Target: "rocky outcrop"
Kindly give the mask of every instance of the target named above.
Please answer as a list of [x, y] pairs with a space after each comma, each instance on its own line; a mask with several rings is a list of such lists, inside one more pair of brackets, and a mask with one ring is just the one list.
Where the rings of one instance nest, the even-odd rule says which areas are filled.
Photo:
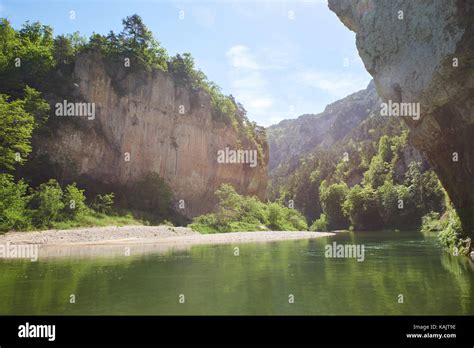
[[464, 0], [400, 1], [386, 0], [329, 0], [329, 7], [347, 27], [356, 33], [356, 45], [367, 70], [374, 78], [378, 94], [386, 101], [401, 103], [419, 103], [421, 112], [420, 120], [404, 117], [411, 130], [411, 140], [415, 147], [423, 153], [440, 178], [460, 216], [464, 230], [474, 238], [474, 20], [474, 2]]
[[[255, 145], [231, 125], [212, 117], [210, 96], [205, 92], [180, 85], [167, 73], [159, 71], [147, 72], [142, 70], [126, 73], [115, 71], [113, 66], [108, 66], [100, 54], [92, 51], [77, 56], [72, 77], [74, 83], [72, 99], [95, 104], [95, 118], [79, 117], [55, 117], [56, 128], [53, 135], [36, 140], [38, 153], [45, 155], [53, 162], [60, 163], [65, 171], [75, 170], [77, 177], [86, 178], [112, 189], [125, 186], [142, 179], [150, 172], [158, 173], [170, 186], [175, 201], [184, 200], [180, 211], [189, 217], [211, 211], [215, 203], [214, 191], [223, 183], [230, 183], [241, 193], [265, 197], [267, 175], [268, 147], [263, 143], [263, 156], [259, 156], [257, 166], [252, 167], [248, 164], [218, 163], [218, 150], [242, 148], [256, 150]], [[58, 96], [48, 96], [52, 105], [63, 100], [57, 100]]]
[[288, 170], [291, 172], [295, 167], [299, 165], [299, 158], [310, 153], [315, 147], [328, 148], [346, 136], [351, 130], [357, 126], [374, 112], [380, 104], [379, 98], [376, 92], [374, 83], [370, 82], [366, 89], [359, 91], [326, 106], [325, 110], [321, 113], [317, 114], [308, 114], [300, 116], [296, 119], [283, 120], [279, 124], [271, 126], [267, 130], [268, 141], [270, 150], [270, 157], [269, 168], [270, 174], [282, 165], [289, 164]]

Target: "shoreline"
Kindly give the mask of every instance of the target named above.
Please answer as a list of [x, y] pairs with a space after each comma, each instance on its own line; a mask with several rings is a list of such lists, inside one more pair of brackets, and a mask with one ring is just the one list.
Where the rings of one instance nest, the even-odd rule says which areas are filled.
[[132, 255], [154, 253], [162, 253], [179, 250], [186, 250], [195, 245], [208, 245], [270, 242], [309, 239], [331, 236], [336, 234], [328, 232], [288, 231], [228, 232], [230, 233], [202, 234], [186, 227], [175, 227], [163, 225], [159, 226], [125, 226], [93, 227], [63, 230], [50, 230], [30, 232], [8, 232], [0, 236], [0, 245], [29, 245], [34, 244], [39, 246], [39, 254], [40, 258], [57, 257], [70, 257], [74, 256], [89, 257], [112, 256], [124, 256], [124, 248]]

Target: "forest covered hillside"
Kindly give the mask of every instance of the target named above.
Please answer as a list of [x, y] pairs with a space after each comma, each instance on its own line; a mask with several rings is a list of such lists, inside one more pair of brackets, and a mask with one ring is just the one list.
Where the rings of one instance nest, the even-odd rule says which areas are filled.
[[359, 91], [326, 106], [325, 110], [321, 113], [317, 114], [308, 114], [302, 115], [295, 119], [284, 120], [277, 124], [267, 128], [269, 146], [271, 149], [271, 154], [269, 164], [269, 169], [270, 175], [282, 175], [293, 170], [295, 165], [298, 165], [298, 158], [302, 155], [307, 154], [317, 146], [323, 148], [327, 148], [342, 138], [362, 121], [368, 117], [376, 109], [376, 105], [379, 101], [372, 81], [366, 89]]
[[396, 117], [380, 116], [381, 103], [372, 81], [367, 88], [329, 105], [319, 115], [305, 115], [293, 120], [286, 120], [268, 129], [270, 152], [270, 169], [269, 196], [300, 211], [313, 225], [313, 230], [327, 230], [353, 228], [359, 230], [394, 229], [415, 229], [421, 227], [423, 215], [434, 213], [442, 213], [446, 208], [444, 192], [437, 178], [422, 155], [410, 144], [406, 125]]

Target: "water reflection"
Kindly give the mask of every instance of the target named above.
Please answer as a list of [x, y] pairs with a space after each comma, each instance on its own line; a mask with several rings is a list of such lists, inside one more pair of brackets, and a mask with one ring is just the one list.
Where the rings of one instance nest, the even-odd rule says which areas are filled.
[[[233, 245], [196, 246], [181, 250], [167, 250], [160, 253], [132, 253], [130, 257], [123, 256], [123, 248], [111, 257], [101, 258], [79, 257], [42, 259], [35, 263], [20, 260], [0, 261], [0, 314], [251, 314], [323, 314], [361, 315], [428, 314], [474, 314], [474, 303], [472, 296], [474, 281], [474, 267], [466, 258], [454, 257], [440, 250], [433, 236], [416, 233], [365, 232], [361, 233], [344, 233], [322, 239], [239, 245], [240, 255], [235, 257]], [[358, 262], [354, 259], [324, 258], [324, 245], [334, 242], [341, 243], [364, 244], [366, 249], [365, 262]], [[178, 302], [179, 293], [186, 296], [185, 305]], [[76, 304], [69, 303], [71, 293], [76, 296]], [[289, 303], [289, 295], [294, 295], [294, 303]], [[399, 295], [403, 295], [404, 303], [399, 303]]]

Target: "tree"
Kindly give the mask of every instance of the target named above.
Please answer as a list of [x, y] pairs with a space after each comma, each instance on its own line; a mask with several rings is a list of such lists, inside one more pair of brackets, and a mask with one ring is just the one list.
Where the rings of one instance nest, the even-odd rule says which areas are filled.
[[16, 97], [20, 97], [26, 85], [36, 87], [42, 83], [54, 66], [53, 51], [53, 37], [51, 27], [42, 25], [38, 22], [32, 23], [26, 22], [17, 33], [6, 19], [0, 19], [0, 73], [2, 80], [0, 91]]
[[382, 157], [379, 155], [375, 155], [372, 159], [369, 166], [368, 170], [364, 173], [364, 177], [363, 181], [364, 185], [370, 185], [374, 188], [377, 188], [383, 184], [387, 178], [387, 174], [389, 173], [389, 164], [383, 161]]
[[74, 56], [75, 51], [71, 41], [64, 35], [58, 35], [54, 40], [54, 49], [53, 56], [55, 60], [56, 64], [68, 64]]
[[379, 212], [381, 217], [383, 221], [386, 226], [397, 226], [397, 224], [401, 222], [400, 219], [400, 213], [399, 202], [402, 197], [400, 197], [400, 192], [395, 186], [391, 180], [386, 180], [383, 185], [379, 187], [377, 191], [378, 199]]
[[385, 135], [380, 138], [379, 143], [378, 150], [378, 154], [384, 162], [389, 162], [391, 161], [393, 156], [392, 149], [391, 150], [392, 143], [390, 137], [386, 135]]
[[27, 21], [19, 32], [19, 36], [22, 41], [28, 41], [33, 45], [50, 47], [53, 43], [53, 29], [49, 26], [43, 25], [39, 22], [29, 23], [31, 22]]
[[170, 58], [168, 62], [168, 71], [174, 76], [175, 80], [181, 83], [185, 84], [192, 85], [196, 83], [194, 61], [192, 57], [189, 53], [185, 53], [182, 55], [178, 54], [175, 56]]
[[150, 42], [154, 40], [153, 35], [147, 28], [139, 15], [135, 14], [131, 16], [129, 16], [122, 20], [123, 29], [120, 35], [125, 44], [127, 45], [130, 50], [135, 51], [133, 50], [139, 51], [148, 48]]
[[32, 115], [35, 121], [35, 128], [43, 125], [46, 123], [49, 116], [50, 107], [48, 103], [42, 98], [40, 92], [26, 85], [24, 92], [24, 107], [25, 111]]
[[328, 185], [327, 181], [324, 179], [320, 186], [319, 193], [320, 198], [323, 211], [327, 220], [329, 230], [330, 229], [342, 229], [348, 227], [348, 221], [346, 217], [343, 212], [342, 206], [344, 202], [349, 191], [348, 187], [344, 182]]
[[31, 207], [34, 209], [33, 216], [33, 225], [40, 227], [50, 227], [52, 223], [60, 220], [62, 211], [64, 207], [63, 198], [63, 192], [57, 181], [53, 179], [51, 179], [46, 183], [41, 184], [33, 194], [31, 203]]
[[112, 211], [112, 207], [114, 203], [114, 198], [115, 196], [113, 192], [107, 194], [101, 195], [100, 194], [96, 196], [92, 204], [92, 208], [96, 211], [100, 213], [106, 214], [111, 212]]
[[27, 185], [22, 179], [17, 183], [14, 182], [13, 176], [6, 174], [0, 174], [0, 231], [19, 230], [24, 230], [31, 226], [31, 218], [27, 206], [30, 198], [27, 194]]
[[134, 14], [123, 19], [123, 29], [118, 37], [125, 50], [131, 52], [147, 67], [157, 68], [166, 71], [167, 69], [167, 57], [166, 50], [160, 46], [159, 42], [154, 39], [152, 34], [144, 24], [140, 16]]
[[64, 204], [64, 215], [68, 218], [73, 219], [81, 216], [85, 214], [88, 210], [87, 206], [85, 202], [86, 198], [84, 194], [85, 191], [78, 188], [77, 189], [76, 182], [67, 186], [64, 192], [63, 200]]
[[23, 164], [25, 159], [31, 151], [31, 139], [34, 128], [45, 123], [50, 109], [49, 104], [42, 98], [40, 93], [34, 89], [26, 86], [24, 93], [24, 99], [11, 100], [9, 96], [0, 94], [0, 168], [4, 169], [13, 170], [16, 164]]
[[362, 187], [359, 185], [355, 185], [349, 192], [346, 200], [343, 205], [344, 212], [349, 218], [354, 229], [359, 230], [372, 230], [379, 229], [383, 226], [381, 218], [379, 214], [377, 200], [376, 190], [369, 186]]
[[4, 95], [0, 95], [0, 167], [3, 169], [13, 170], [16, 164], [22, 164], [24, 159], [31, 151], [31, 146], [30, 142], [35, 123], [34, 116], [25, 110], [25, 102], [22, 100], [8, 101], [8, 96]]

